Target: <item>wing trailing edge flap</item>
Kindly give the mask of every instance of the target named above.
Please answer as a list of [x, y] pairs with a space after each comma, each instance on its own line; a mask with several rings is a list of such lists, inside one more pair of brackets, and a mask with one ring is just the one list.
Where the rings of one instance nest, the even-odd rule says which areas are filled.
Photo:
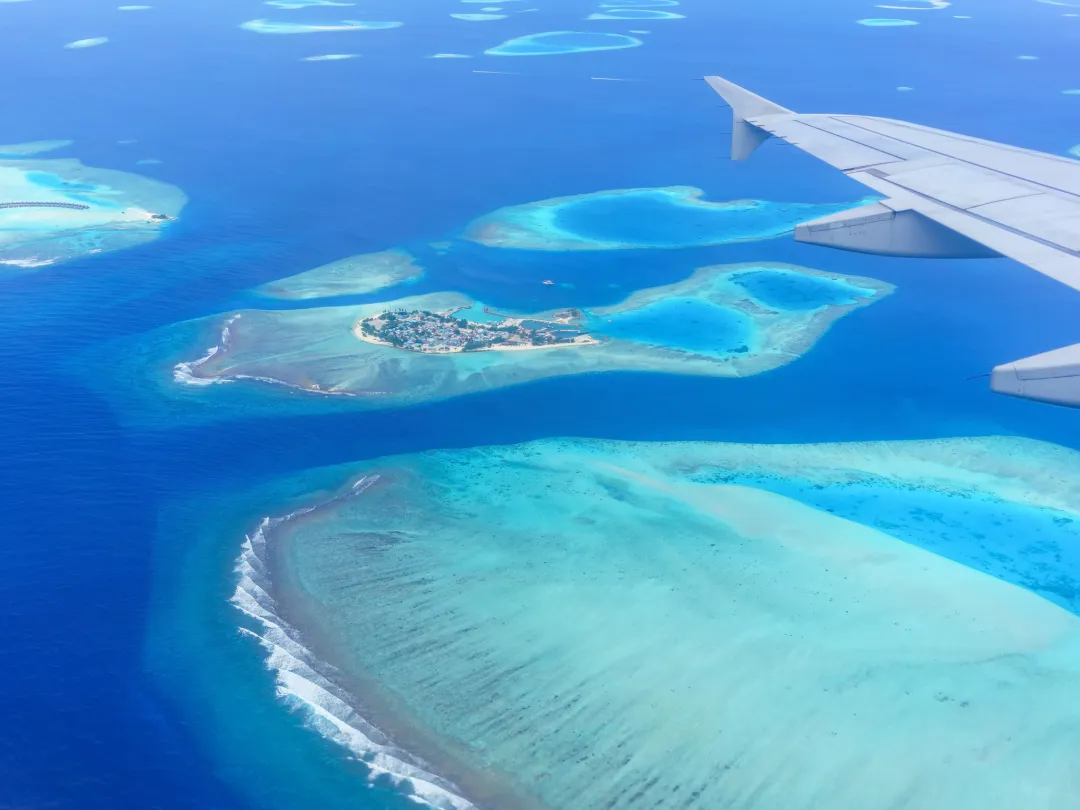
[[991, 258], [1001, 255], [980, 243], [952, 230], [919, 212], [893, 200], [884, 200], [797, 225], [794, 232], [795, 241], [832, 248], [871, 254], [913, 258]]
[[1080, 343], [994, 367], [991, 376], [991, 388], [995, 392], [1046, 403], [1076, 407], [1080, 407]]

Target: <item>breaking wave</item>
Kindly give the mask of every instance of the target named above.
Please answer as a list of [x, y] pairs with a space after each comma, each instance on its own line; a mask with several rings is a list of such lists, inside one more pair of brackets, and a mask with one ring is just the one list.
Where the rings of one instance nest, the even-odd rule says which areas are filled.
[[304, 646], [297, 631], [280, 617], [271, 590], [265, 555], [269, 533], [286, 522], [340, 499], [358, 496], [378, 480], [379, 475], [369, 475], [358, 480], [347, 493], [318, 505], [306, 507], [280, 517], [265, 517], [253, 533], [246, 536], [236, 563], [237, 586], [230, 601], [241, 611], [262, 625], [260, 633], [240, 627], [241, 634], [256, 638], [267, 654], [265, 666], [275, 674], [277, 695], [291, 710], [301, 713], [308, 727], [349, 750], [369, 767], [369, 782], [380, 776], [386, 776], [412, 800], [438, 810], [474, 810], [474, 805], [460, 795], [454, 785], [432, 773], [422, 761], [397, 747], [384, 733], [363, 718], [350, 704], [348, 694], [333, 682], [333, 670]]
[[196, 376], [196, 370], [214, 357], [220, 352], [225, 350], [229, 347], [231, 339], [231, 325], [242, 316], [237, 314], [227, 320], [222, 329], [218, 343], [208, 349], [204, 355], [194, 361], [178, 362], [173, 369], [173, 381], [184, 384], [203, 386], [219, 383], [233, 382], [229, 377], [204, 377]]
[[338, 396], [355, 397], [388, 394], [386, 391], [366, 391], [360, 392], [329, 389], [323, 388], [314, 383], [304, 386], [266, 376], [241, 374], [227, 375], [199, 376], [197, 370], [212, 359], [228, 350], [231, 345], [231, 325], [243, 315], [237, 314], [228, 319], [223, 326], [218, 343], [208, 349], [205, 354], [195, 360], [178, 362], [173, 366], [173, 381], [188, 385], [203, 386], [247, 380], [278, 386], [299, 392], [329, 396]]

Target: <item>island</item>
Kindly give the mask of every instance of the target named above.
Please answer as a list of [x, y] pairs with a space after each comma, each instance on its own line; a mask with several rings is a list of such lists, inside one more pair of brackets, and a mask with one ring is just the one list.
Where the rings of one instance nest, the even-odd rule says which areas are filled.
[[[499, 310], [455, 291], [433, 292], [374, 303], [282, 309], [247, 309], [167, 327], [143, 338], [118, 367], [125, 378], [146, 380], [137, 396], [153, 391], [157, 409], [164, 402], [182, 402], [194, 419], [226, 419], [233, 405], [247, 413], [253, 408], [307, 407], [294, 395], [305, 394], [315, 410], [331, 407], [378, 409], [407, 406], [540, 380], [579, 374], [624, 371], [734, 378], [754, 376], [792, 363], [811, 350], [839, 318], [888, 297], [893, 285], [866, 277], [836, 274], [776, 262], [705, 266], [680, 282], [636, 291], [617, 304], [526, 313]], [[138, 398], [124, 401], [138, 411]]]
[[176, 186], [131, 173], [87, 167], [75, 159], [19, 159], [0, 161], [0, 267], [29, 270], [88, 255], [115, 250], [150, 241], [158, 237], [166, 225], [175, 221], [187, 198]]
[[569, 325], [581, 314], [576, 309], [553, 315], [550, 321], [504, 317], [498, 322], [476, 322], [454, 316], [462, 309], [439, 312], [401, 309], [383, 312], [360, 320], [354, 329], [354, 335], [365, 342], [423, 353], [436, 354], [477, 351], [537, 349], [569, 344], [586, 345], [599, 342]]

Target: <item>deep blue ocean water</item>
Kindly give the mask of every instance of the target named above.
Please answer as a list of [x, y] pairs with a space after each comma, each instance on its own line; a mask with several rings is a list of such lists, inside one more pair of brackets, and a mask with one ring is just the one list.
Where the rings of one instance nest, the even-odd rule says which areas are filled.
[[[32, 0], [0, 5], [0, 76], [0, 143], [72, 137], [69, 154], [92, 166], [135, 171], [138, 159], [162, 160], [140, 170], [181, 187], [192, 200], [163, 240], [0, 281], [0, 426], [5, 562], [0, 571], [5, 610], [0, 630], [0, 806], [63, 808], [387, 807], [404, 804], [394, 793], [363, 788], [352, 765], [274, 704], [269, 678], [237, 640], [191, 653], [191, 641], [168, 636], [160, 613], [188, 611], [201, 639], [226, 626], [230, 545], [223, 545], [212, 570], [181, 570], [186, 548], [233, 542], [243, 521], [212, 498], [291, 472], [393, 452], [516, 441], [556, 435], [784, 442], [1016, 433], [1080, 447], [1080, 417], [1074, 412], [993, 396], [981, 376], [995, 364], [1077, 341], [1076, 294], [1010, 262], [903, 261], [830, 252], [779, 240], [676, 252], [592, 256], [462, 252], [438, 282], [512, 310], [611, 303], [635, 288], [676, 281], [704, 262], [779, 261], [879, 278], [898, 285], [894, 296], [841, 320], [806, 358], [765, 376], [735, 381], [625, 374], [555, 380], [399, 412], [296, 415], [140, 430], [125, 426], [89, 380], [109, 373], [86, 365], [98, 347], [169, 323], [231, 308], [258, 284], [356, 253], [447, 238], [476, 216], [506, 205], [607, 189], [693, 185], [715, 200], [749, 198], [820, 203], [857, 200], [865, 190], [787, 146], [770, 142], [747, 164], [727, 160], [728, 113], [699, 78], [717, 72], [795, 109], [883, 114], [1062, 154], [1080, 139], [1076, 75], [1080, 20], [1033, 0], [957, 1], [947, 10], [902, 12], [921, 26], [874, 30], [854, 22], [878, 14], [868, 0], [683, 2], [684, 21], [582, 22], [597, 3], [536, 0], [537, 12], [477, 24], [449, 19], [462, 5], [448, 0], [373, 0], [360, 11], [327, 7], [281, 13], [253, 0], [157, 0], [152, 11], [124, 13], [102, 0]], [[626, 30], [648, 28], [642, 48], [551, 57], [426, 60], [436, 52], [478, 53], [509, 38], [547, 30]], [[402, 20], [401, 29], [355, 33], [265, 37], [238, 29], [246, 19], [285, 17], [309, 20]], [[111, 37], [102, 48], [68, 51], [62, 44], [95, 35]], [[213, 694], [190, 686], [203, 668], [222, 675]], [[356, 51], [359, 60], [308, 63], [301, 56]], [[177, 528], [213, 516], [221, 537]]]

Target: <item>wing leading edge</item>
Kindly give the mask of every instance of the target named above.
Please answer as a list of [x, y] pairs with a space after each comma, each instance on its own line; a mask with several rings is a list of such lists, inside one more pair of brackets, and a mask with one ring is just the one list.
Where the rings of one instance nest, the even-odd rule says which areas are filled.
[[[745, 160], [767, 139], [775, 136], [818, 158], [882, 195], [882, 201], [796, 226], [796, 241], [865, 253], [906, 257], [949, 258], [1008, 257], [1080, 291], [1080, 161], [984, 140], [896, 120], [856, 115], [802, 114], [788, 110], [720, 77], [706, 77], [706, 81], [733, 109], [732, 159]], [[991, 388], [997, 392], [1080, 408], [1080, 348], [1079, 344], [996, 367], [991, 376]]]

